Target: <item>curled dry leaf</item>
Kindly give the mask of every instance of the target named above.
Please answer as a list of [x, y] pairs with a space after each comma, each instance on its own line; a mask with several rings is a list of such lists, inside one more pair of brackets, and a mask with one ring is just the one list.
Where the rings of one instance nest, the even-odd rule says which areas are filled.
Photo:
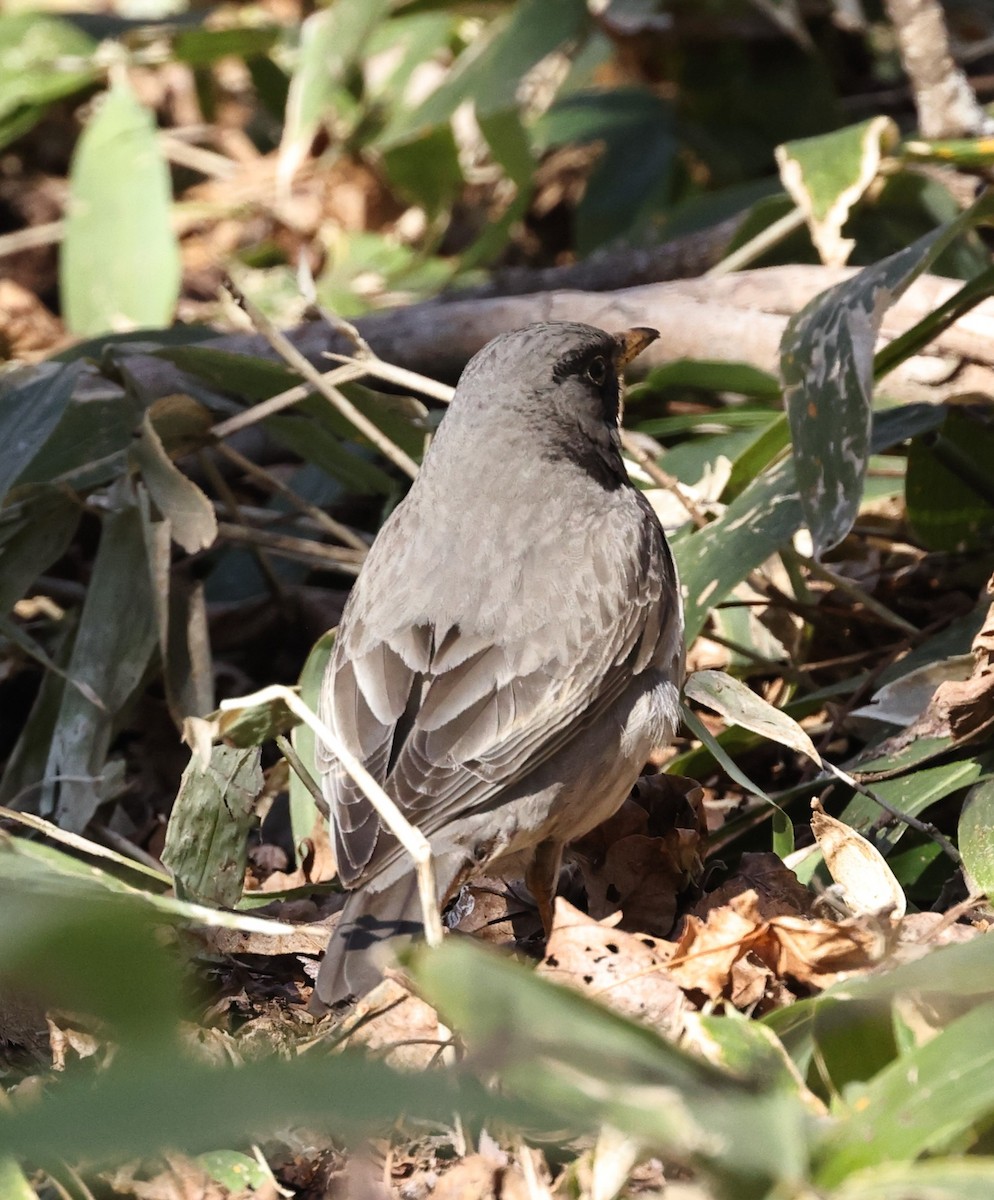
[[687, 998], [668, 973], [667, 962], [673, 951], [671, 944], [646, 935], [628, 933], [610, 923], [593, 920], [560, 898], [556, 901], [555, 922], [539, 972], [554, 981], [574, 988], [624, 1014], [643, 1021], [669, 1036], [676, 1036], [682, 1028], [682, 1015], [690, 1008]]
[[828, 869], [839, 888], [846, 906], [855, 916], [885, 912], [898, 919], [906, 913], [906, 901], [903, 890], [881, 854], [871, 843], [852, 828], [825, 813], [817, 799], [812, 806], [811, 828], [822, 852]]
[[[836, 922], [792, 915], [763, 918], [759, 896], [751, 889], [733, 897], [727, 905], [709, 911], [705, 920], [688, 915], [669, 964], [672, 977], [688, 991], [699, 991], [712, 1000], [724, 999], [764, 1011], [793, 999], [786, 989], [787, 983], [805, 990], [819, 990], [879, 962], [886, 955], [895, 932], [889, 922], [884, 927], [865, 918]], [[759, 995], [759, 980], [765, 979], [763, 994]]]

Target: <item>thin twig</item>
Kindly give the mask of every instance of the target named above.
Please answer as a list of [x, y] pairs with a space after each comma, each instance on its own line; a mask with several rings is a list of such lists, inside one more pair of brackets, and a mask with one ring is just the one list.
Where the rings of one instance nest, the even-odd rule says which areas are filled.
[[233, 463], [267, 490], [280, 495], [300, 512], [310, 517], [322, 528], [347, 545], [364, 553], [368, 546], [357, 534], [328, 515], [324, 510], [308, 501], [271, 473], [223, 442], [217, 445], [216, 449]]
[[0, 236], [0, 258], [7, 257], [31, 249], [39, 248], [60, 242], [64, 236], [66, 223], [60, 220], [17, 230]]
[[269, 343], [271, 347], [344, 417], [396, 466], [413, 479], [417, 477], [418, 467], [416, 463], [348, 400], [338, 389], [330, 383], [268, 318], [229, 280], [226, 285], [231, 295], [246, 313], [256, 329]]
[[[233, 492], [210, 456], [200, 449], [197, 453], [198, 462], [220, 497], [231, 519], [227, 528], [251, 528], [243, 518], [238, 501]], [[252, 543], [252, 549], [261, 572], [275, 597], [284, 598], [285, 590], [264, 549], [256, 543]], [[229, 534], [230, 541], [238, 539]]]
[[931, 823], [921, 821], [893, 806], [868, 787], [858, 781], [846, 772], [823, 759], [823, 766], [833, 775], [846, 785], [874, 802], [892, 817], [924, 835], [935, 843], [958, 866], [961, 862], [961, 857], [958, 851], [946, 837]]
[[322, 817], [326, 820], [330, 820], [331, 814], [329, 805], [322, 792], [320, 787], [301, 760], [289, 739], [284, 735], [277, 735], [275, 740], [278, 747], [290, 766], [308, 791]]
[[[308, 385], [299, 384], [214, 425], [209, 433], [216, 439], [223, 439], [244, 428], [249, 427], [294, 405], [309, 397], [314, 389]], [[334, 372], [329, 372], [327, 377], [330, 384], [345, 383], [362, 377], [362, 373], [355, 369], [343, 367]]]
[[455, 388], [413, 371], [386, 363], [374, 355], [370, 358], [362, 357], [352, 357], [329, 351], [325, 351], [323, 356], [333, 361], [345, 364], [353, 364], [367, 375], [419, 393], [446, 404], [450, 403], [455, 393]]
[[684, 507], [697, 528], [702, 528], [708, 524], [708, 520], [694, 501], [685, 491], [677, 479], [660, 468], [653, 458], [627, 430], [621, 430], [621, 441], [624, 452], [638, 464], [658, 486], [672, 493]]
[[409, 823], [393, 800], [367, 771], [365, 767], [294, 691], [282, 685], [271, 685], [251, 695], [225, 700], [220, 705], [222, 711], [266, 705], [273, 700], [282, 700], [290, 710], [312, 729], [315, 734], [359, 787], [387, 826], [414, 861], [417, 874], [426, 942], [433, 947], [441, 944], [443, 933], [430, 843], [418, 829]]
[[331, 546], [310, 539], [275, 533], [248, 525], [218, 521], [218, 536], [226, 540], [295, 560], [323, 569], [336, 569], [357, 576], [366, 550], [361, 553], [351, 548]]
[[778, 244], [793, 232], [804, 225], [805, 217], [799, 208], [795, 208], [767, 227], [705, 272], [703, 278], [718, 278], [739, 270], [753, 262], [764, 253]]
[[835, 572], [816, 560], [803, 555], [797, 554], [798, 559], [812, 575], [828, 583], [863, 606], [867, 611], [873, 613], [882, 621], [906, 635], [917, 637], [920, 632], [915, 625], [894, 613], [856, 584]]

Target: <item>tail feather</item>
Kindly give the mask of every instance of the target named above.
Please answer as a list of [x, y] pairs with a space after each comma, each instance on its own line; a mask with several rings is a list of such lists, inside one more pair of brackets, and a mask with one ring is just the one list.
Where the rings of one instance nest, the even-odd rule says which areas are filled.
[[412, 939], [423, 934], [420, 902], [415, 874], [411, 873], [403, 876], [392, 884], [377, 892], [360, 889], [349, 895], [320, 967], [310, 1005], [311, 1012], [319, 1015], [353, 997], [360, 997], [372, 989], [383, 977], [383, 970]]

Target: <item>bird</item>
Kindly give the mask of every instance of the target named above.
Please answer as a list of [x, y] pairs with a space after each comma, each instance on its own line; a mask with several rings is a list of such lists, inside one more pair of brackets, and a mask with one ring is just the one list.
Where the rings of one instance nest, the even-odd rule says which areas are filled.
[[[621, 455], [622, 369], [659, 335], [641, 326], [616, 334], [575, 322], [546, 322], [497, 335], [467, 363], [411, 489], [383, 523], [347, 599], [319, 694], [318, 714], [430, 843], [441, 906], [479, 873], [526, 880], [548, 934], [564, 847], [613, 814], [626, 799], [653, 749], [669, 742], [677, 726], [684, 665], [683, 613], [676, 570], [662, 527], [647, 498], [630, 481]], [[330, 813], [338, 876], [348, 895], [317, 975], [310, 1008], [316, 1013], [338, 1010], [373, 989], [396, 948], [423, 932], [414, 863], [330, 749], [319, 743], [317, 764]]]

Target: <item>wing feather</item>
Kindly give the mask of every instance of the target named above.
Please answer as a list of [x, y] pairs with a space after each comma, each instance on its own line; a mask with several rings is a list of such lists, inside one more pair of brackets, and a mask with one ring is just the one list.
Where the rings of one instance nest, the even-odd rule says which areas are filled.
[[[322, 711], [334, 729], [427, 837], [463, 814], [499, 803], [500, 794], [578, 735], [617, 700], [633, 676], [653, 664], [675, 621], [675, 576], [661, 530], [654, 520], [642, 522], [639, 542], [620, 551], [606, 538], [589, 536], [583, 570], [574, 572], [576, 589], [562, 599], [562, 611], [546, 612], [545, 621], [518, 638], [470, 628], [464, 619], [435, 629], [427, 622], [390, 627], [379, 641], [370, 638], [377, 621], [351, 622], [347, 610], [322, 691]], [[362, 793], [334, 761], [323, 760], [325, 792], [332, 809], [340, 871], [345, 883], [365, 882], [394, 861], [401, 850]], [[368, 591], [349, 602], [365, 608], [371, 596]]]

